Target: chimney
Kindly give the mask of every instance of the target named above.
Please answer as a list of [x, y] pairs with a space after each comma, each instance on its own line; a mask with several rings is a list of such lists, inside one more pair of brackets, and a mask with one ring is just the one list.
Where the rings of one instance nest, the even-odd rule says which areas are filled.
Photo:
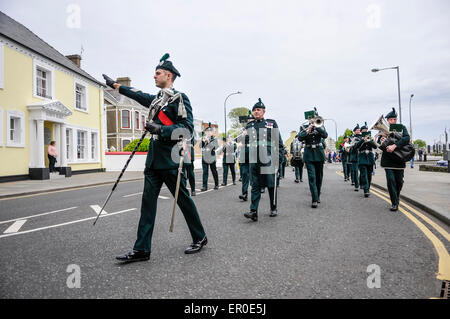
[[130, 86], [131, 86], [131, 79], [128, 77], [120, 77], [116, 79], [116, 82], [121, 85]]
[[65, 56], [69, 59], [76, 65], [80, 68], [81, 66], [81, 56], [77, 54], [73, 55], [71, 55]]

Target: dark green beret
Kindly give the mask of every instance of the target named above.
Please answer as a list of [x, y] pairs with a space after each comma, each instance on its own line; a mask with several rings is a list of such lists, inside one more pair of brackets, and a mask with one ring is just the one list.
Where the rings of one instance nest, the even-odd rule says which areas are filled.
[[368, 129], [367, 122], [365, 122], [365, 124], [360, 128], [361, 130], [366, 129]]
[[156, 66], [156, 70], [161, 69], [169, 71], [179, 77], [181, 76], [177, 69], [173, 66], [172, 62], [167, 60], [170, 56], [167, 52], [160, 60], [160, 63]]
[[259, 98], [257, 103], [253, 106], [252, 111], [256, 108], [260, 108], [265, 109], [265, 106], [261, 100], [261, 98]]
[[392, 111], [388, 113], [385, 117], [386, 119], [393, 118], [397, 118], [397, 114], [394, 107], [393, 109], [392, 107]]

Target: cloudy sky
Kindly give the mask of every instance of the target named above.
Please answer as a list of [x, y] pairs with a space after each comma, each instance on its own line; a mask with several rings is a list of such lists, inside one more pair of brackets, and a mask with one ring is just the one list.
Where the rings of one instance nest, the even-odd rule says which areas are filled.
[[[175, 83], [175, 88], [186, 93], [191, 100], [195, 118], [218, 123], [223, 129], [224, 119], [224, 100], [227, 95], [240, 90], [243, 94], [230, 97], [226, 109], [243, 106], [251, 108], [260, 96], [267, 107], [266, 117], [277, 120], [284, 139], [303, 122], [304, 112], [316, 106], [322, 117], [337, 120], [338, 136], [346, 129], [366, 121], [370, 124], [393, 107], [398, 109], [397, 78], [395, 69], [372, 73], [371, 68], [400, 66], [402, 122], [409, 127], [409, 101], [412, 93], [412, 115], [413, 137], [424, 139], [430, 144], [442, 137], [446, 126], [450, 129], [450, 20], [450, 0], [391, 0], [387, 1], [367, 0], [278, 1], [270, 0], [246, 1], [174, 1], [168, 0], [122, 1], [2, 0], [0, 10], [24, 25], [65, 55], [79, 53], [83, 45], [82, 68], [101, 81], [101, 74], [106, 73], [112, 77], [129, 76], [132, 80], [132, 85], [147, 92], [156, 92], [153, 79], [154, 68], [163, 54], [169, 52], [173, 62], [182, 75]], [[335, 137], [335, 127], [333, 121], [325, 121], [330, 136]]]

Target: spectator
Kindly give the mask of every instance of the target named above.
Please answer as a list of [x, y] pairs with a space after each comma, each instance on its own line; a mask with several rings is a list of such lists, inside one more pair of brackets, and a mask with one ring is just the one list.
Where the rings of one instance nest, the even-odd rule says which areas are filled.
[[55, 141], [51, 141], [48, 147], [48, 153], [49, 165], [49, 169], [50, 173], [55, 172], [56, 172], [55, 168], [56, 158], [58, 155], [57, 149], [55, 145], [56, 143]]

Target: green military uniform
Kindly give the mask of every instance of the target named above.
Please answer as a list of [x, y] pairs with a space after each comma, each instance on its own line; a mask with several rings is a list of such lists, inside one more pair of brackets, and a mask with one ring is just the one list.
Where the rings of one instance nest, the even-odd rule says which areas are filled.
[[[171, 136], [175, 129], [180, 128], [187, 129], [192, 135], [193, 131], [193, 120], [192, 109], [188, 97], [183, 93], [168, 89], [163, 89], [156, 95], [151, 95], [127, 86], [121, 85], [119, 89], [120, 93], [136, 101], [146, 107], [161, 105], [159, 114], [153, 122], [162, 126], [160, 134], [152, 136], [146, 161], [144, 173], [145, 177], [140, 218], [134, 250], [147, 252], [151, 252], [151, 243], [157, 208], [157, 200], [163, 183], [165, 183], [170, 191], [174, 196], [177, 179], [177, 172], [179, 163], [173, 161], [171, 155], [173, 147], [177, 145], [177, 140], [172, 140]], [[181, 180], [177, 203], [183, 214], [194, 243], [207, 238], [195, 205], [189, 195], [186, 185], [186, 180], [183, 176]]]
[[295, 171], [295, 182], [297, 182], [302, 181], [303, 175], [303, 170], [304, 164], [301, 150], [302, 148], [302, 144], [297, 138], [295, 139], [294, 139], [290, 146], [290, 154], [292, 154], [291, 162], [291, 166], [293, 166]]
[[[249, 156], [250, 163], [249, 167], [251, 182], [251, 197], [250, 214], [245, 214], [245, 217], [257, 220], [258, 207], [261, 197], [261, 190], [267, 186], [270, 200], [271, 216], [276, 216], [277, 200], [275, 197], [275, 189], [276, 185], [275, 174], [279, 167], [279, 163], [282, 153], [284, 145], [275, 120], [263, 118], [259, 120], [256, 119], [247, 124], [246, 129], [249, 135]], [[266, 108], [260, 98], [253, 108]], [[274, 141], [275, 145], [272, 145], [272, 136], [276, 137], [278, 133], [278, 141]], [[272, 159], [272, 151], [275, 152]], [[271, 161], [275, 158], [275, 163]]]
[[323, 126], [318, 128], [314, 127], [308, 135], [307, 131], [308, 125], [300, 128], [300, 131], [296, 138], [305, 143], [303, 159], [307, 169], [310, 192], [312, 197], [313, 207], [316, 207], [317, 203], [320, 203], [320, 199], [323, 176], [323, 168], [326, 157], [324, 151], [324, 143], [323, 139], [327, 138], [328, 134]]
[[340, 157], [343, 168], [344, 176], [344, 180], [347, 181], [349, 180], [351, 168], [351, 164], [349, 162], [349, 152], [346, 151], [344, 147], [344, 145], [340, 145], [339, 148]]
[[224, 140], [224, 145], [222, 146], [223, 158], [222, 162], [223, 172], [223, 186], [227, 185], [228, 170], [232, 171], [231, 172], [232, 178], [232, 183], [235, 184], [235, 180], [236, 176], [235, 171], [235, 165], [236, 161], [235, 154], [237, 147], [235, 143], [225, 143], [225, 141]]
[[201, 143], [202, 155], [202, 167], [203, 171], [202, 182], [203, 182], [202, 191], [207, 190], [208, 186], [208, 179], [209, 167], [212, 173], [215, 185], [215, 189], [219, 189], [219, 182], [216, 164], [216, 150], [219, 148], [217, 139], [211, 135], [209, 141], [202, 139]]
[[196, 192], [195, 185], [195, 174], [194, 170], [195, 152], [194, 148], [195, 142], [193, 139], [191, 142], [186, 145], [186, 149], [184, 153], [184, 167], [183, 167], [186, 177], [189, 181], [189, 182], [191, 189], [191, 196], [195, 196]]
[[246, 202], [248, 195], [248, 188], [250, 180], [249, 159], [249, 137], [247, 134], [243, 134], [240, 138], [240, 141], [242, 144], [239, 151], [239, 165], [240, 173], [242, 181], [242, 194], [238, 197]]
[[[381, 167], [385, 168], [387, 182], [387, 186], [390, 196], [391, 202], [393, 206], [391, 209], [395, 211], [398, 209], [400, 194], [404, 181], [404, 170], [406, 166], [404, 161], [400, 160], [394, 155], [391, 153], [387, 152], [385, 148], [382, 146], [379, 148], [383, 151], [381, 159]], [[406, 127], [403, 125], [403, 130], [401, 134], [401, 138], [397, 140], [396, 144], [398, 149], [406, 145], [410, 142], [410, 136]], [[394, 107], [391, 112], [386, 115], [386, 119], [387, 118], [397, 117]]]
[[368, 196], [370, 192], [370, 187], [372, 178], [373, 168], [375, 164], [375, 158], [373, 150], [377, 149], [377, 146], [373, 140], [365, 142], [363, 138], [355, 144], [354, 148], [358, 150], [358, 164], [361, 180], [361, 185], [364, 190], [365, 197], [369, 197]]
[[[352, 185], [354, 185], [355, 189], [355, 190], [359, 190], [359, 180], [358, 159], [358, 150], [354, 147], [353, 146], [350, 150], [349, 155], [349, 161], [351, 164], [351, 177]], [[352, 138], [351, 139], [351, 143], [355, 143], [361, 139], [361, 135], [359, 134], [354, 134]], [[354, 128], [353, 132], [354, 132], [360, 128], [358, 123], [358, 125]]]

